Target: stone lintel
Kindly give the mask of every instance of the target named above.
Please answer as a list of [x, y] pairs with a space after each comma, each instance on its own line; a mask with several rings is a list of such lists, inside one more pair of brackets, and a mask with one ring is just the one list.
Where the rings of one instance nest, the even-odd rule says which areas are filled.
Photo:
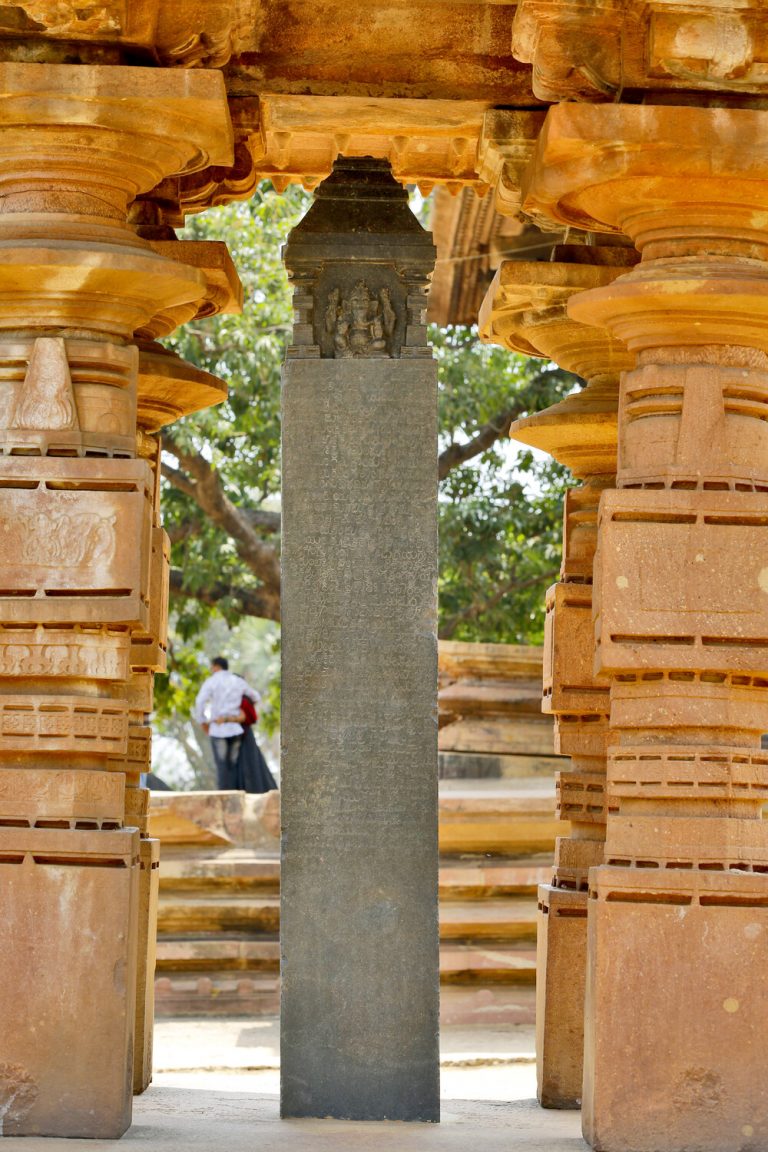
[[311, 189], [328, 176], [338, 156], [376, 156], [390, 161], [394, 177], [404, 184], [418, 184], [427, 193], [435, 183], [446, 184], [454, 193], [466, 185], [483, 195], [488, 187], [476, 172], [477, 145], [487, 104], [483, 101], [388, 99], [345, 96], [301, 96], [267, 92], [259, 95], [259, 122], [248, 142], [256, 168], [262, 177], [268, 177], [280, 191], [290, 183], [302, 183]]

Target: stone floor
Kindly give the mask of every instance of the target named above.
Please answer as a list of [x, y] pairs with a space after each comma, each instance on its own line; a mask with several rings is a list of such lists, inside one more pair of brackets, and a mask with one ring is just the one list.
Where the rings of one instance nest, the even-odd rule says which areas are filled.
[[441, 1038], [442, 1123], [438, 1125], [320, 1121], [280, 1121], [278, 1113], [278, 1028], [275, 1020], [159, 1020], [156, 1032], [156, 1075], [151, 1089], [134, 1104], [134, 1125], [121, 1141], [107, 1141], [5, 1138], [2, 1149], [23, 1152], [127, 1152], [134, 1147], [152, 1152], [316, 1152], [586, 1152], [587, 1146], [581, 1139], [579, 1112], [543, 1112], [534, 1101], [533, 1029], [526, 1027], [507, 1029], [446, 1028]]

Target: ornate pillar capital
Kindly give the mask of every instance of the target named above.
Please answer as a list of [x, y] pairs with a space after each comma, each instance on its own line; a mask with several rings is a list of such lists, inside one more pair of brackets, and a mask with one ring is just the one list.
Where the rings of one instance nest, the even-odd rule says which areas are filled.
[[[552, 262], [505, 261], [497, 272], [481, 307], [479, 321], [481, 340], [497, 343], [524, 354], [548, 357], [567, 370], [595, 383], [607, 378], [616, 386], [621, 372], [632, 366], [634, 359], [622, 344], [606, 331], [576, 320], [568, 312], [568, 303], [582, 293], [612, 284], [629, 266], [628, 261], [615, 264], [579, 263], [556, 260]], [[626, 249], [614, 248], [616, 254], [627, 253]], [[582, 250], [585, 254], [591, 251], [585, 246]]]
[[169, 175], [231, 160], [231, 132], [222, 77], [216, 73], [180, 73], [140, 68], [2, 63], [0, 67], [0, 258], [0, 331], [68, 330], [125, 340], [161, 311], [200, 300], [205, 291], [205, 276], [196, 268], [160, 255], [127, 224], [128, 203]]
[[768, 207], [768, 131], [763, 113], [752, 109], [685, 106], [615, 104], [598, 106], [564, 103], [549, 110], [523, 185], [523, 208], [567, 227], [628, 234], [646, 259], [653, 259], [664, 246], [664, 255], [682, 257], [697, 252], [705, 240], [711, 254], [740, 252], [749, 258], [765, 258], [768, 246], [764, 229]]

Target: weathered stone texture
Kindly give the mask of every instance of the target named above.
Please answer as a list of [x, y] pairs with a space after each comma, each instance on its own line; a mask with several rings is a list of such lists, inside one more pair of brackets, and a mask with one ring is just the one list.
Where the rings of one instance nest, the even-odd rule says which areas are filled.
[[428, 1120], [438, 1119], [437, 742], [436, 706], [437, 446], [436, 371], [423, 336], [424, 290], [435, 253], [384, 162], [340, 161], [287, 247], [286, 261], [296, 287], [297, 325], [284, 376], [283, 424], [284, 540], [283, 606], [282, 1111], [285, 1116]]
[[[230, 160], [232, 139], [221, 76], [81, 64], [2, 62], [0, 110], [0, 312], [0, 615], [0, 865], [4, 870], [3, 981], [0, 1112], [6, 1134], [118, 1138], [129, 1124], [131, 1088], [142, 1091], [150, 1079], [157, 843], [146, 839], [148, 794], [138, 783], [149, 762], [153, 674], [165, 664], [168, 544], [159, 520], [159, 446], [143, 432], [172, 418], [146, 399], [152, 385], [138, 390], [140, 352], [131, 342], [135, 331], [168, 333], [177, 323], [236, 301], [236, 277], [220, 245], [152, 245], [128, 223], [129, 202], [175, 172]], [[32, 4], [45, 25], [53, 17], [59, 33], [99, 33], [100, 16]], [[186, 409], [182, 387], [175, 414]]]
[[437, 1119], [437, 799], [435, 582], [436, 574], [436, 384], [433, 364], [385, 361], [290, 363], [286, 366], [284, 412], [284, 673], [283, 820], [286, 837], [283, 860], [283, 1109], [285, 1114]]
[[[637, 355], [637, 367], [624, 375], [620, 405], [617, 486], [601, 497], [595, 567], [596, 673], [611, 687], [605, 863], [590, 870], [584, 1110], [584, 1133], [595, 1148], [618, 1152], [664, 1148], [727, 1152], [766, 1147], [765, 1096], [756, 1038], [766, 1027], [766, 1003], [759, 983], [744, 975], [763, 963], [768, 841], [764, 819], [765, 763], [759, 740], [767, 725], [763, 541], [766, 518], [762, 379], [768, 365], [764, 302], [768, 248], [759, 224], [768, 203], [762, 114], [753, 110], [619, 105], [596, 107], [561, 105], [549, 112], [523, 199], [559, 222], [628, 233], [643, 259], [630, 273], [569, 300], [571, 318], [609, 331]], [[634, 1093], [644, 1106], [627, 1107]]]
[[138, 836], [135, 830], [106, 831], [4, 827], [0, 855], [4, 929], [0, 939], [0, 964], [5, 975], [0, 983], [0, 1017], [3, 1023], [0, 1071], [0, 1133], [5, 1136], [22, 1135], [56, 1136], [65, 1131], [87, 1137], [118, 1138], [130, 1123], [136, 965]]

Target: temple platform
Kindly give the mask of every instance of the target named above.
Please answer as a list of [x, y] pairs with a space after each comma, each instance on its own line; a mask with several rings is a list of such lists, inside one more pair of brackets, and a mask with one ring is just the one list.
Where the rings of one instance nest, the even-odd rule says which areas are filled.
[[530, 1026], [484, 1029], [456, 1027], [444, 1028], [441, 1038], [442, 1121], [439, 1125], [421, 1124], [343, 1122], [330, 1120], [280, 1121], [278, 1113], [278, 1029], [276, 1019], [244, 1019], [236, 1020], [167, 1020], [157, 1021], [155, 1079], [148, 1092], [134, 1101], [134, 1124], [121, 1141], [12, 1138], [3, 1141], [3, 1150], [18, 1148], [20, 1152], [102, 1152], [143, 1148], [156, 1152], [215, 1152], [224, 1147], [230, 1152], [346, 1152], [464, 1152], [475, 1147], [487, 1152], [585, 1152], [578, 1112], [542, 1111], [535, 1102], [534, 1033]]
[[438, 1125], [387, 1122], [279, 1121], [277, 1094], [152, 1087], [136, 1106], [134, 1127], [119, 1141], [9, 1138], [3, 1149], [33, 1152], [103, 1152], [144, 1147], [155, 1152], [215, 1152], [222, 1147], [231, 1152], [252, 1152], [255, 1147], [275, 1152], [462, 1152], [479, 1147], [485, 1152], [580, 1152], [589, 1148], [580, 1137], [580, 1118], [577, 1112], [545, 1112], [531, 1099], [508, 1102], [455, 1100], [444, 1102], [442, 1122]]

